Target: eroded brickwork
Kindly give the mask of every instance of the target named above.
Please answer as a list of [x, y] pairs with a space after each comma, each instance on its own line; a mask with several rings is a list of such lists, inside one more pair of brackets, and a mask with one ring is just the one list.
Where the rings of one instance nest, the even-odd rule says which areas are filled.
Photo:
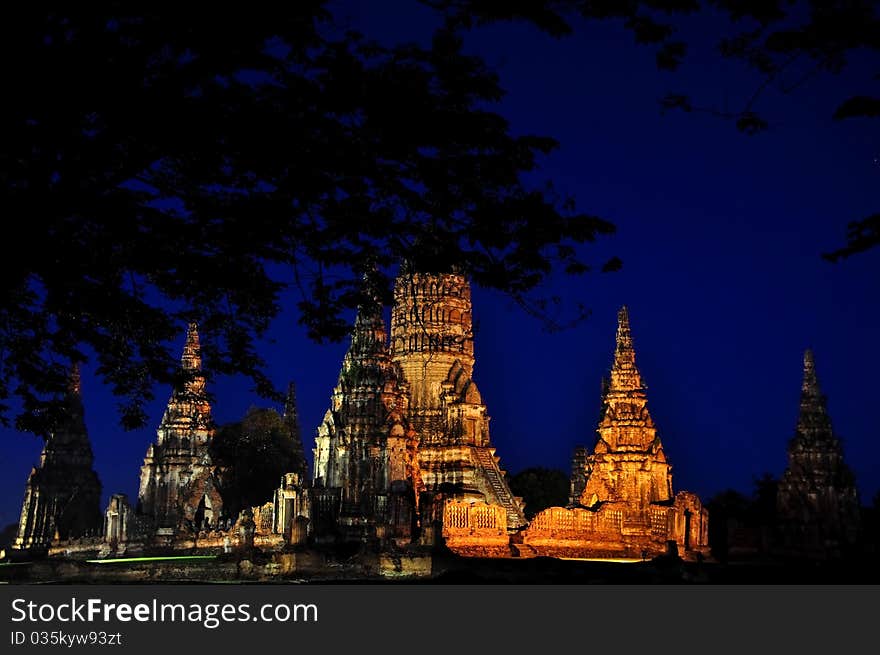
[[510, 539], [505, 508], [500, 505], [448, 499], [444, 502], [442, 534], [446, 546], [455, 553], [466, 556], [495, 557], [511, 557]]
[[417, 456], [418, 437], [408, 421], [409, 387], [400, 368], [390, 357], [381, 304], [375, 299], [359, 309], [352, 334], [350, 347], [344, 358], [338, 381], [331, 398], [331, 405], [317, 431], [314, 452], [314, 487], [317, 536], [322, 539], [357, 541], [389, 538], [409, 540], [416, 520], [416, 501], [421, 485]]
[[473, 377], [475, 358], [470, 285], [462, 274], [431, 274], [413, 272], [405, 268], [395, 283], [391, 333], [392, 356], [410, 386], [409, 420], [419, 437], [418, 462], [424, 487], [428, 492], [471, 502], [483, 502], [504, 507], [508, 528], [512, 530], [525, 526], [522, 501], [511, 493], [490, 438], [488, 411]]

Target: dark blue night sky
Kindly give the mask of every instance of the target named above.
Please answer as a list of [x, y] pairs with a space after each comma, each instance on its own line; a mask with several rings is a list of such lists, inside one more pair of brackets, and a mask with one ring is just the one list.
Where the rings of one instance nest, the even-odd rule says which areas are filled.
[[[690, 58], [678, 73], [658, 73], [651, 50], [633, 45], [631, 35], [614, 24], [579, 24], [576, 35], [557, 41], [524, 24], [503, 24], [471, 32], [467, 46], [497, 70], [508, 93], [500, 108], [516, 131], [557, 137], [562, 146], [545, 160], [537, 180], [552, 179], [560, 191], [575, 196], [579, 208], [615, 222], [618, 233], [586, 249], [593, 262], [615, 254], [625, 262], [622, 272], [549, 280], [545, 293], [584, 303], [593, 311], [588, 321], [569, 331], [549, 333], [500, 294], [474, 289], [474, 317], [477, 322], [475, 377], [492, 417], [491, 434], [503, 467], [514, 473], [532, 465], [568, 469], [575, 445], [593, 446], [601, 380], [611, 363], [618, 306], [629, 306], [638, 363], [648, 387], [649, 404], [673, 468], [675, 489], [697, 491], [705, 500], [726, 487], [750, 493], [753, 479], [765, 472], [781, 475], [797, 416], [803, 349], [814, 348], [819, 377], [833, 422], [866, 505], [880, 488], [880, 430], [876, 416], [877, 376], [880, 369], [880, 251], [875, 250], [834, 265], [819, 256], [843, 243], [846, 222], [877, 212], [880, 187], [880, 132], [876, 120], [832, 121], [833, 108], [850, 92], [871, 92], [873, 70], [858, 60], [843, 76], [814, 79], [789, 97], [769, 91], [757, 107], [771, 123], [770, 131], [750, 138], [720, 119], [700, 114], [660, 114], [657, 99], [672, 91], [688, 92], [710, 105], [737, 107], [755, 90], [757, 79], [711, 51], [713, 23], [693, 20], [682, 35], [693, 44]], [[292, 297], [265, 346], [270, 375], [280, 387], [291, 379], [297, 382], [305, 446], [309, 452], [347, 345], [316, 346], [297, 325]], [[124, 492], [136, 498], [139, 467], [171, 390], [158, 389], [148, 429], [125, 433], [118, 427], [114, 399], [85, 366], [83, 380], [86, 417], [105, 494]], [[402, 12], [401, 3], [370, 3], [369, 12], [334, 4], [352, 25], [381, 40], [418, 40], [429, 36], [433, 13], [417, 4]], [[39, 458], [41, 440], [5, 429], [0, 492], [0, 527], [17, 520], [27, 473]], [[251, 404], [264, 405], [241, 379], [214, 382], [216, 420], [238, 420]]]

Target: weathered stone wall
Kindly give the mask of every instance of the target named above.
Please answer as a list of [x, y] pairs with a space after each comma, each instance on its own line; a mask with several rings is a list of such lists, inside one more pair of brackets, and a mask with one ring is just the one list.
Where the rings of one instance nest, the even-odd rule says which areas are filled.
[[672, 530], [669, 538], [675, 540], [681, 552], [687, 553], [692, 551], [706, 556], [709, 551], [709, 538], [708, 533], [709, 515], [698, 496], [690, 492], [682, 491], [676, 495], [672, 516], [673, 522]]
[[443, 506], [442, 535], [446, 546], [457, 554], [465, 556], [494, 557], [511, 557], [510, 540], [507, 529], [507, 513], [504, 507], [480, 502], [472, 503], [454, 499], [447, 499]]
[[538, 556], [584, 558], [599, 558], [608, 557], [637, 559], [656, 556], [665, 552], [668, 536], [671, 508], [662, 506], [637, 508], [611, 503], [594, 509], [553, 507], [540, 512], [522, 533], [520, 552], [521, 556]]

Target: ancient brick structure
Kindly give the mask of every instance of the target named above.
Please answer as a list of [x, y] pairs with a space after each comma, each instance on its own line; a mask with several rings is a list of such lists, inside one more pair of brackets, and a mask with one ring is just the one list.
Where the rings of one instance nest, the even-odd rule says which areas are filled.
[[300, 544], [305, 542], [310, 528], [310, 520], [311, 506], [308, 485], [308, 462], [305, 458], [294, 383], [290, 381], [285, 402], [283, 417], [292, 440], [295, 465], [293, 471], [285, 473], [282, 477], [280, 487], [276, 489], [273, 501], [273, 522], [271, 528], [271, 533], [282, 535], [288, 543]]
[[[471, 502], [482, 502], [503, 507], [507, 517], [507, 529], [514, 530], [526, 524], [521, 500], [511, 493], [490, 440], [487, 408], [472, 376], [475, 361], [470, 287], [464, 276], [456, 273], [430, 274], [414, 272], [405, 265], [395, 284], [391, 332], [391, 354], [409, 384], [410, 397], [408, 418], [419, 439], [418, 462], [421, 478], [428, 492]], [[434, 520], [427, 507], [423, 507], [423, 522]]]
[[819, 387], [812, 351], [806, 350], [804, 357], [804, 369], [799, 415], [795, 433], [788, 446], [788, 466], [780, 481], [777, 494], [778, 548], [783, 554], [820, 559], [833, 558], [846, 554], [856, 542], [859, 528], [860, 505], [854, 475], [845, 463], [841, 443], [834, 433], [824, 397]]
[[635, 364], [635, 355], [627, 311], [625, 307], [619, 311], [615, 354], [609, 384], [604, 394], [597, 440], [591, 455], [586, 458], [584, 465], [586, 483], [578, 504], [592, 508], [598, 503], [619, 503], [629, 506], [647, 507], [654, 503], [664, 503], [672, 499], [672, 475], [656, 427], [648, 410], [646, 391], [639, 371]]
[[[285, 546], [362, 541], [381, 546], [397, 571], [401, 552], [423, 552], [441, 539], [452, 552], [468, 556], [650, 557], [667, 551], [672, 542], [688, 558], [706, 551], [708, 516], [698, 497], [685, 491], [673, 495], [671, 470], [648, 409], [644, 384], [637, 369], [626, 309], [620, 311], [614, 362], [609, 380], [604, 382], [596, 446], [574, 453], [570, 507], [544, 510], [527, 526], [520, 498], [512, 496], [490, 439], [488, 410], [473, 379], [474, 351], [469, 284], [460, 273], [428, 274], [404, 268], [395, 285], [390, 347], [380, 302], [375, 298], [361, 304], [328, 410], [316, 434], [311, 485], [301, 456], [264, 505], [244, 509], [238, 517], [224, 515], [209, 449], [213, 431], [195, 324], [189, 326], [182, 358], [183, 381], [174, 389], [141, 471], [137, 506], [132, 508], [124, 494], [113, 495], [105, 513], [103, 535], [93, 538], [49, 538], [49, 555], [101, 557], [176, 551], [218, 553], [236, 552], [248, 557], [256, 549], [297, 552]], [[294, 386], [290, 386], [283, 416], [299, 455], [302, 449]], [[26, 500], [26, 515], [36, 503]]]
[[298, 475], [299, 480], [304, 481], [308, 479], [308, 462], [305, 456], [302, 438], [298, 409], [296, 398], [296, 388], [294, 382], [290, 382], [288, 386], [284, 407], [283, 418], [292, 440], [294, 458], [296, 463], [294, 472]]
[[46, 550], [54, 538], [69, 539], [98, 533], [101, 525], [100, 499], [101, 485], [97, 475], [92, 469], [93, 455], [85, 424], [78, 367], [73, 369], [64, 402], [66, 411], [62, 421], [47, 435], [38, 466], [32, 469], [26, 485], [18, 531], [14, 544], [15, 549], [38, 551]]
[[658, 555], [666, 551], [671, 540], [686, 554], [702, 553], [708, 547], [708, 514], [696, 496], [686, 492], [673, 495], [671, 468], [668, 462], [656, 427], [647, 407], [646, 389], [635, 363], [635, 355], [627, 310], [624, 306], [619, 312], [615, 353], [609, 381], [603, 384], [603, 396], [596, 442], [589, 456], [581, 448], [575, 452], [571, 486], [573, 508], [550, 508], [538, 514], [522, 536], [521, 553], [581, 557], [642, 557]]
[[216, 526], [222, 514], [222, 501], [214, 476], [214, 467], [209, 452], [209, 442], [213, 434], [211, 411], [205, 392], [205, 379], [201, 372], [201, 359], [197, 326], [193, 322], [188, 327], [181, 363], [183, 381], [173, 391], [158, 429], [156, 442], [149, 446], [141, 469], [138, 499], [138, 514], [150, 518], [159, 536], [171, 536], [179, 529], [199, 530], [207, 526]]
[[129, 502], [126, 494], [113, 494], [104, 513], [103, 534], [106, 541], [113, 544], [114, 549], [121, 543], [128, 541], [132, 533], [132, 524], [135, 519], [135, 514]]
[[305, 543], [309, 533], [311, 521], [311, 504], [306, 481], [296, 472], [284, 474], [280, 486], [276, 491], [274, 496], [272, 533], [283, 535], [287, 542], [295, 545]]
[[312, 508], [316, 536], [320, 539], [355, 541], [394, 538], [405, 541], [410, 538], [415, 519], [416, 498], [421, 486], [416, 455], [417, 437], [408, 420], [409, 388], [398, 365], [392, 361], [388, 348], [382, 307], [378, 300], [372, 299], [359, 308], [352, 334], [350, 347], [344, 358], [331, 403], [317, 432], [314, 451], [313, 502]]
[[521, 500], [511, 494], [489, 439], [489, 417], [472, 375], [474, 357], [469, 284], [462, 275], [413, 273], [405, 266], [395, 285], [390, 352], [379, 300], [360, 307], [348, 351], [327, 413], [316, 434], [311, 517], [316, 537], [351, 540], [393, 537], [402, 543], [418, 534], [410, 528], [417, 527], [424, 543], [432, 543], [435, 524], [443, 525], [445, 502], [449, 499], [499, 508], [505, 514], [504, 531], [525, 525]]
[[182, 382], [174, 389], [157, 432], [157, 440], [148, 449], [141, 472], [137, 507], [132, 507], [124, 494], [113, 495], [105, 512], [101, 543], [60, 541], [53, 544], [53, 551], [58, 554], [84, 553], [105, 556], [135, 555], [173, 551], [229, 552], [242, 547], [242, 535], [247, 536], [249, 547], [281, 548], [285, 543], [298, 544], [304, 542], [309, 529], [310, 501], [307, 486], [307, 464], [303, 452], [294, 384], [289, 386], [282, 417], [293, 442], [294, 469], [280, 477], [280, 485], [265, 505], [246, 509], [238, 517], [226, 515], [219, 489], [219, 472], [210, 455], [210, 444], [214, 431], [201, 368], [198, 331], [195, 324], [189, 324], [181, 362]]

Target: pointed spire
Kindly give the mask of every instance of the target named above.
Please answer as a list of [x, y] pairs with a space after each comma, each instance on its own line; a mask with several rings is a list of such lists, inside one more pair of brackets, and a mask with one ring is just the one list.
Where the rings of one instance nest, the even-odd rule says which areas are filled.
[[183, 353], [181, 359], [181, 365], [184, 370], [201, 370], [201, 354], [197, 322], [190, 322], [188, 325]]
[[80, 371], [78, 363], [73, 363], [68, 374], [67, 390], [59, 406], [59, 414], [53, 417], [41, 457], [41, 468], [47, 465], [66, 467], [74, 466], [91, 467], [92, 461], [92, 452], [84, 417], [84, 409], [81, 393]]
[[181, 360], [182, 384], [178, 384], [172, 395], [182, 398], [188, 398], [206, 406], [205, 394], [206, 381], [202, 371], [202, 363], [200, 341], [197, 323], [193, 321], [188, 324]]
[[821, 392], [815, 367], [814, 357], [812, 351], [808, 349], [804, 352], [803, 376], [797, 432], [805, 438], [827, 440], [833, 439], [831, 422], [827, 412], [827, 404], [825, 396]]
[[74, 362], [71, 366], [68, 376], [67, 391], [64, 402], [65, 410], [65, 415], [59, 428], [62, 432], [81, 433], [85, 436], [86, 430], [84, 419], [84, 410], [81, 392], [81, 375], [79, 362]]
[[603, 383], [603, 395], [599, 421], [599, 429], [600, 439], [605, 442], [605, 446], [615, 450], [619, 448], [645, 450], [659, 445], [654, 425], [647, 407], [647, 394], [638, 369], [635, 364], [635, 355], [627, 310], [624, 306], [618, 313], [618, 327], [614, 360], [610, 373], [610, 380]]
[[302, 439], [296, 399], [296, 389], [295, 384], [292, 380], [289, 384], [285, 401], [283, 418], [289, 430], [291, 436], [294, 456], [295, 461], [293, 471], [299, 474], [301, 481], [307, 479], [307, 462], [305, 455]]
[[81, 396], [81, 377], [80, 366], [78, 362], [74, 362], [71, 367], [70, 373], [69, 373], [67, 389], [69, 394], [75, 396]]
[[808, 349], [804, 352], [803, 369], [802, 395], [812, 397], [821, 397], [821, 393], [815, 369], [814, 358], [812, 350]]
[[197, 324], [191, 321], [188, 326], [182, 354], [178, 380], [175, 384], [158, 429], [158, 444], [162, 446], [169, 437], [184, 437], [196, 440], [192, 443], [206, 443], [212, 434], [211, 421], [211, 407], [206, 394], [206, 379], [202, 373], [200, 345]]
[[383, 304], [380, 296], [378, 274], [377, 270], [373, 267], [364, 273], [362, 290], [363, 298], [359, 304], [353, 330], [349, 356], [373, 355], [384, 351], [387, 344], [387, 337], [383, 315]]
[[285, 400], [284, 411], [283, 417], [290, 428], [293, 438], [297, 440], [301, 440], [300, 428], [296, 398], [296, 384], [292, 381], [289, 383]]
[[623, 305], [618, 312], [618, 325], [616, 339], [616, 354], [626, 353], [633, 350], [632, 338], [627, 306]]
[[608, 392], [634, 391], [644, 389], [639, 372], [635, 364], [635, 354], [627, 309], [624, 305], [618, 312], [618, 323], [614, 361], [611, 373], [611, 378], [608, 387]]
[[820, 390], [812, 351], [807, 350], [804, 354], [800, 409], [795, 433], [788, 445], [788, 465], [779, 483], [776, 504], [780, 544], [791, 554], [811, 557], [832, 558], [840, 556], [844, 549], [854, 544], [858, 534], [860, 506], [855, 476], [844, 460], [843, 447], [833, 430], [825, 397]]

